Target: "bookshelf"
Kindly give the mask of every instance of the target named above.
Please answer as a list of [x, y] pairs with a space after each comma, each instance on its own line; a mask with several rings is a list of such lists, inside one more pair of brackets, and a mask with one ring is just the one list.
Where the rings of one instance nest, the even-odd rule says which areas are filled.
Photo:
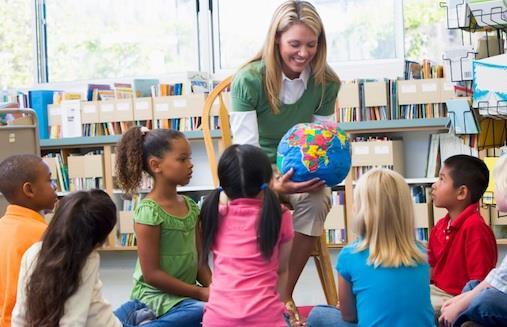
[[[101, 175], [103, 179], [104, 190], [112, 197], [120, 212], [121, 210], [123, 201], [122, 197], [124, 193], [120, 190], [114, 188], [113, 180], [114, 152], [114, 147], [121, 137], [120, 135], [111, 135], [107, 136], [82, 137], [53, 139], [47, 139], [41, 140], [41, 152], [43, 157], [52, 154], [61, 156], [62, 163], [66, 165], [72, 165], [68, 168], [74, 171], [75, 177], [79, 177], [83, 174], [73, 166], [78, 162], [80, 167], [89, 163], [83, 160], [89, 159], [95, 161], [100, 160]], [[208, 168], [207, 158], [202, 139], [202, 131], [187, 131], [183, 132], [194, 150], [194, 169], [196, 177], [192, 180], [200, 184], [192, 184], [178, 188], [178, 191], [184, 193], [192, 193], [207, 192], [213, 189], [211, 175]], [[100, 250], [107, 251], [133, 251], [137, 250], [137, 246], [121, 246], [121, 238], [119, 238], [119, 228], [115, 228], [108, 238], [108, 243]], [[212, 138], [218, 138], [221, 134], [220, 130], [212, 130]], [[90, 151], [95, 152], [100, 152], [100, 157], [85, 155]], [[54, 163], [49, 163], [53, 174], [58, 174]], [[57, 194], [63, 196], [69, 193], [68, 191], [62, 191]], [[45, 158], [46, 162], [56, 162], [53, 158]], [[144, 193], [149, 192], [146, 189]]]
[[[427, 119], [376, 120], [368, 121], [347, 122], [339, 123], [339, 127], [349, 134], [350, 139], [360, 136], [383, 135], [389, 136], [393, 135], [398, 138], [409, 139], [403, 146], [405, 152], [402, 159], [407, 166], [407, 157], [416, 156], [427, 158], [427, 153], [417, 153], [421, 145], [414, 148], [413, 142], [424, 143], [421, 147], [429, 151], [427, 143], [431, 134], [449, 132], [451, 122], [449, 118], [429, 118]], [[353, 168], [343, 184], [345, 189], [345, 227], [347, 236], [346, 244], [358, 237], [349, 228], [352, 224], [353, 202], [353, 189], [355, 183], [353, 173]], [[427, 203], [416, 203], [415, 207], [416, 215], [416, 223], [422, 228], [427, 228], [428, 235], [434, 223], [434, 214], [431, 199], [426, 198]], [[425, 170], [424, 164], [425, 160], [421, 160], [416, 158], [420, 166], [418, 169], [410, 169], [409, 175], [405, 174], [407, 183], [411, 186], [416, 185], [429, 186], [436, 181], [436, 177], [430, 177], [422, 176], [421, 172]], [[421, 136], [414, 138], [409, 137], [415, 133]], [[414, 153], [407, 150], [413, 148]], [[409, 168], [405, 170], [408, 172]]]

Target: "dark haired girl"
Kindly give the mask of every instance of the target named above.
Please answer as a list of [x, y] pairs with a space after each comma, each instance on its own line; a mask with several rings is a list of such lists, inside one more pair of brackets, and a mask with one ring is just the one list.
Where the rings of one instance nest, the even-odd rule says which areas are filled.
[[101, 293], [102, 284], [98, 275], [100, 259], [96, 249], [103, 244], [116, 223], [116, 207], [108, 195], [99, 189], [86, 192], [82, 191], [66, 196], [59, 202], [54, 215], [44, 235], [42, 242], [35, 243], [24, 255], [22, 260], [19, 279], [17, 300], [13, 313], [12, 326], [44, 327], [63, 326], [99, 326], [112, 327], [123, 326], [113, 313], [110, 305], [103, 300]]
[[[116, 168], [119, 184], [126, 192], [134, 192], [139, 188], [143, 173], [150, 174], [154, 181], [153, 188], [136, 208], [134, 218], [138, 250], [138, 259], [134, 273], [134, 286], [130, 298], [145, 305], [156, 313], [158, 322], [171, 326], [201, 327], [204, 303], [208, 298], [208, 286], [211, 280], [211, 273], [207, 264], [198, 268], [197, 236], [196, 238], [199, 210], [196, 203], [188, 197], [177, 194], [177, 186], [188, 184], [192, 175], [193, 165], [191, 159], [191, 146], [182, 133], [167, 129], [148, 130], [144, 128], [135, 127], [127, 131], [123, 136], [116, 149], [117, 164]], [[205, 287], [197, 285], [197, 281]]]
[[[221, 186], [206, 199], [201, 214], [202, 263], [209, 253], [213, 253], [214, 271], [213, 281], [202, 324], [207, 327], [218, 326], [287, 326], [283, 317], [284, 307], [278, 292], [284, 289], [287, 278], [288, 260], [293, 237], [292, 218], [289, 211], [281, 207], [276, 195], [269, 187], [273, 173], [269, 159], [260, 148], [249, 145], [233, 145], [225, 150], [220, 159], [218, 166], [218, 175]], [[222, 189], [230, 201], [227, 205], [219, 206], [220, 193]]]

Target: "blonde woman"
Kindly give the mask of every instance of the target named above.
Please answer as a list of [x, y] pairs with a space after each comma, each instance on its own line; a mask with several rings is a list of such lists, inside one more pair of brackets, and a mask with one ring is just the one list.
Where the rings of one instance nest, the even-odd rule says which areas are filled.
[[[442, 307], [439, 322], [441, 326], [460, 326], [467, 321], [472, 321], [484, 326], [507, 326], [507, 256], [505, 256], [500, 266], [490, 271], [486, 278], [480, 283], [476, 281], [471, 282], [465, 286], [463, 293], [445, 302]], [[495, 194], [497, 210], [501, 212], [507, 212], [507, 154], [498, 159], [493, 171], [495, 182]]]
[[414, 211], [409, 186], [398, 173], [385, 169], [373, 169], [359, 179], [354, 192], [354, 212], [359, 240], [347, 246], [340, 252], [337, 262], [337, 269], [339, 277], [339, 307], [318, 306], [312, 310], [307, 321], [309, 326], [404, 326], [434, 326], [434, 315], [430, 300], [429, 277], [429, 268], [423, 246], [415, 240]]
[[[230, 118], [235, 144], [249, 144], [261, 147], [268, 156], [273, 165], [276, 160], [276, 149], [281, 138], [294, 124], [316, 121], [333, 120], [336, 99], [340, 83], [339, 79], [326, 62], [327, 51], [325, 34], [321, 19], [313, 6], [306, 1], [287, 1], [276, 9], [262, 50], [236, 73], [232, 85], [232, 110]], [[289, 263], [288, 287], [282, 296], [293, 316], [297, 315], [292, 298], [292, 293], [303, 268], [315, 246], [316, 238], [321, 235], [325, 219], [330, 208], [330, 190], [324, 187], [324, 183], [317, 179], [305, 182], [297, 183], [290, 180], [292, 171], [275, 180], [273, 189], [282, 195], [282, 199], [290, 204], [294, 210], [294, 228], [296, 232]]]

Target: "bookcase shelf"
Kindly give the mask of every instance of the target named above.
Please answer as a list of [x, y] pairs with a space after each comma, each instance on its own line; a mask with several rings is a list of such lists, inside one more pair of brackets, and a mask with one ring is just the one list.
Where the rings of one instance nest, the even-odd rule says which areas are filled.
[[347, 245], [345, 244], [330, 244], [332, 243], [328, 244], [328, 248], [331, 249], [341, 249], [345, 246]]
[[[215, 189], [216, 188], [212, 185], [199, 185], [195, 186], [181, 186], [177, 187], [177, 192], [187, 192], [206, 191], [210, 191]], [[144, 189], [136, 191], [141, 194], [149, 193], [152, 190], [148, 189]], [[112, 194], [124, 194], [125, 192], [119, 189], [114, 189]]]
[[[110, 145], [115, 144], [121, 139], [121, 135], [110, 135], [108, 136], [98, 136], [82, 137], [78, 137], [55, 139], [44, 139], [40, 140], [40, 145], [42, 150], [49, 149], [59, 149], [63, 148], [68, 147], [72, 148], [77, 147], [83, 148], [88, 147], [94, 147], [104, 145]], [[186, 138], [190, 140], [194, 140], [203, 139], [203, 135], [202, 131], [198, 130], [196, 131], [187, 131], [183, 132]], [[211, 135], [215, 138], [220, 137], [222, 131], [218, 130], [212, 130]]]
[[103, 247], [99, 248], [99, 251], [137, 251], [137, 246], [106, 246], [108, 247]]
[[451, 125], [451, 120], [448, 118], [430, 118], [426, 119], [410, 119], [388, 120], [378, 120], [354, 122], [342, 122], [337, 125], [346, 132], [350, 134], [386, 133], [402, 132], [409, 131], [433, 131], [437, 132], [448, 131]]
[[406, 178], [405, 180], [409, 185], [424, 184], [432, 184], [436, 182], [438, 178], [434, 177], [429, 177], [431, 178]]

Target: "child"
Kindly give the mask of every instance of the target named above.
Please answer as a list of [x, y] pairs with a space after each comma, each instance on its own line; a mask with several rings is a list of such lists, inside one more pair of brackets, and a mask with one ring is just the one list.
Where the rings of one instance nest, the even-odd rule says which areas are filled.
[[[445, 302], [441, 310], [442, 312], [439, 321], [442, 326], [459, 326], [466, 321], [473, 321], [484, 326], [507, 326], [507, 256], [505, 256], [499, 268], [491, 270], [485, 279], [473, 289], [463, 293]], [[503, 155], [497, 162], [493, 171], [495, 182], [495, 194], [497, 210], [503, 212], [507, 212], [507, 156]]]
[[0, 220], [0, 327], [11, 327], [11, 313], [16, 301], [16, 289], [21, 259], [23, 254], [31, 245], [40, 240], [47, 226], [46, 222], [39, 212], [46, 210], [52, 210], [57, 199], [54, 186], [51, 181], [51, 174], [49, 169], [39, 156], [28, 154], [9, 156], [0, 163], [0, 191], [10, 204], [7, 208], [5, 214]]
[[[293, 236], [292, 217], [289, 211], [281, 208], [275, 193], [268, 187], [273, 173], [269, 159], [260, 148], [250, 145], [233, 145], [225, 150], [220, 159], [218, 166], [218, 175], [221, 187], [213, 192], [205, 201], [201, 215], [202, 233], [202, 258], [204, 263], [209, 252], [213, 252], [214, 274], [209, 300], [206, 305], [203, 323], [204, 327], [241, 326], [287, 326], [284, 319], [284, 306], [278, 293], [286, 286], [288, 261]], [[219, 208], [219, 199], [222, 188], [231, 202]]]
[[[196, 235], [199, 210], [196, 203], [189, 198], [177, 194], [177, 185], [187, 185], [192, 175], [191, 148], [183, 134], [175, 130], [159, 129], [150, 131], [145, 128], [133, 127], [124, 134], [116, 150], [118, 180], [122, 188], [128, 192], [135, 192], [140, 185], [143, 170], [154, 178], [154, 187], [136, 209], [134, 219], [138, 250], [138, 259], [134, 274], [134, 286], [130, 297], [146, 305], [155, 312], [160, 321], [172, 326], [182, 326], [189, 327], [201, 325], [204, 303], [208, 298], [208, 286], [211, 280], [210, 268], [204, 265], [198, 270], [198, 255], [196, 241]], [[203, 287], [197, 286], [196, 281], [200, 283]]]
[[63, 198], [59, 203], [42, 241], [34, 244], [27, 250], [22, 259], [18, 284], [18, 296], [13, 312], [12, 325], [16, 327], [29, 326], [88, 326], [121, 327], [122, 323], [113, 314], [110, 305], [103, 300], [101, 293], [102, 284], [98, 274], [100, 258], [96, 250], [104, 242], [116, 223], [116, 207], [107, 194], [99, 189], [87, 192], [77, 192]]
[[460, 293], [467, 282], [475, 280], [482, 281], [490, 270], [495, 267], [497, 260], [497, 251], [496, 240], [491, 230], [480, 215], [478, 202], [486, 189], [489, 181], [489, 170], [482, 160], [468, 155], [455, 155], [445, 160], [437, 181], [432, 185], [432, 195], [434, 206], [447, 209], [448, 213], [444, 218], [440, 219], [432, 230], [429, 238], [428, 251], [429, 263], [432, 269], [431, 274], [431, 296], [433, 308], [438, 312], [444, 301]]
[[406, 182], [398, 173], [385, 169], [372, 169], [358, 180], [354, 193], [354, 204], [359, 240], [343, 248], [339, 255], [337, 263], [339, 290], [339, 307], [318, 306], [311, 311], [307, 322], [309, 326], [335, 327], [340, 326], [360, 326], [434, 326], [433, 312], [430, 301], [429, 286], [429, 268], [423, 248], [415, 239], [414, 212], [410, 190]]

